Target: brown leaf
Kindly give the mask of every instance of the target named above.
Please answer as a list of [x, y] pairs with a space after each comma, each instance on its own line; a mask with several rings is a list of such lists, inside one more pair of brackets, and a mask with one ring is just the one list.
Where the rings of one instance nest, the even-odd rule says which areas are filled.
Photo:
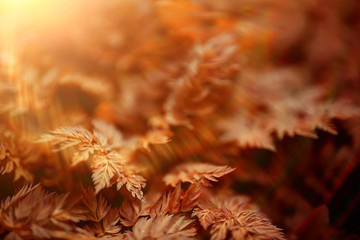
[[193, 227], [191, 227], [192, 220], [187, 220], [184, 216], [168, 215], [163, 215], [156, 218], [140, 218], [134, 226], [131, 232], [126, 232], [126, 236], [131, 240], [149, 239], [149, 238], [162, 240], [169, 239], [193, 239], [196, 234], [196, 229]]
[[129, 199], [125, 199], [122, 204], [120, 208], [119, 207], [119, 212], [121, 216], [120, 221], [124, 226], [133, 226], [141, 215], [142, 209], [142, 203], [138, 201], [135, 200], [131, 201]]
[[211, 225], [210, 233], [212, 234], [211, 239], [214, 240], [222, 240], [226, 238], [228, 232], [231, 232], [232, 237], [235, 239], [274, 239], [283, 240], [285, 239], [280, 229], [274, 226], [257, 210], [255, 206], [251, 205], [247, 197], [235, 196], [223, 200], [217, 199], [211, 199], [199, 205], [199, 208], [194, 209], [193, 216], [197, 216], [204, 229], [208, 229]]
[[165, 176], [163, 179], [166, 185], [170, 185], [175, 187], [178, 182], [185, 182], [196, 183], [198, 182], [206, 186], [211, 186], [210, 181], [217, 181], [216, 177], [217, 178], [221, 177], [235, 170], [236, 169], [226, 166], [218, 166], [210, 164], [204, 163], [190, 163], [178, 166], [175, 170]]
[[77, 209], [72, 206], [67, 206], [67, 202], [68, 194], [59, 195], [54, 193], [47, 193], [37, 185], [36, 187], [28, 186], [23, 187], [13, 198], [7, 198], [5, 201], [1, 202], [0, 215], [0, 221], [4, 229], [8, 231], [15, 231], [17, 235], [11, 235], [27, 238], [49, 238], [54, 237], [56, 233], [70, 231], [74, 228], [74, 222], [78, 222], [85, 219], [82, 209]]

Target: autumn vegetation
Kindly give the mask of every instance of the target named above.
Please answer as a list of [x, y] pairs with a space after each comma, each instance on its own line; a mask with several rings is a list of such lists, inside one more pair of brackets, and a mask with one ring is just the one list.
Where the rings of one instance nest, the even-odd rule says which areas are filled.
[[360, 173], [360, 2], [355, 0], [302, 0], [286, 1], [264, 0], [140, 0], [76, 1], [4, 0], [0, 6], [0, 239], [10, 240], [45, 239], [113, 239], [146, 240], [150, 239], [277, 240], [359, 239]]

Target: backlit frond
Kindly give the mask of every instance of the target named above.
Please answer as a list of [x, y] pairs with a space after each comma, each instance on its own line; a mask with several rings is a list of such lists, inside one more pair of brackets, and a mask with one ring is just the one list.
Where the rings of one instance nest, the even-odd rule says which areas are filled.
[[145, 187], [145, 180], [141, 175], [136, 175], [136, 171], [134, 167], [130, 165], [125, 165], [129, 160], [129, 151], [121, 148], [118, 150], [119, 147], [123, 147], [122, 135], [117, 131], [115, 127], [98, 120], [93, 122], [95, 127], [94, 134], [82, 127], [65, 127], [51, 131], [49, 134], [43, 134], [40, 141], [48, 141], [55, 145], [60, 145], [61, 150], [70, 147], [74, 147], [76, 151], [73, 156], [73, 165], [88, 160], [93, 172], [92, 179], [95, 185], [95, 192], [97, 193], [102, 189], [110, 187], [116, 183], [118, 191], [124, 184], [133, 196], [142, 199], [143, 197], [142, 188]]

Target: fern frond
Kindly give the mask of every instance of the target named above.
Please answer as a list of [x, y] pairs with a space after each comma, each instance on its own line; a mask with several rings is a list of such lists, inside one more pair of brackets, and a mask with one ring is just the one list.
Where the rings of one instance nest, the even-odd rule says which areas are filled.
[[192, 220], [187, 220], [184, 216], [170, 215], [165, 215], [154, 218], [140, 218], [137, 222], [133, 227], [131, 232], [126, 232], [126, 236], [127, 236], [129, 240], [134, 240], [156, 239], [162, 240], [169, 239], [175, 240], [176, 239], [182, 239], [184, 240], [189, 239], [193, 239], [196, 234], [196, 229], [191, 226]]
[[41, 140], [40, 138], [39, 142], [50, 142], [54, 145], [59, 145], [59, 149], [57, 150], [63, 150], [70, 147], [81, 144], [83, 146], [88, 146], [90, 149], [94, 144], [94, 138], [91, 132], [90, 132], [86, 129], [80, 126], [76, 126], [78, 127], [62, 127], [58, 129], [52, 130], [49, 134], [45, 134], [41, 135]]
[[240, 196], [236, 196], [222, 200], [218, 199], [212, 199], [199, 205], [199, 207], [194, 209], [193, 216], [197, 216], [204, 229], [211, 227], [210, 231], [212, 240], [225, 240], [229, 231], [233, 239], [264, 239], [285, 240], [283, 234], [280, 229], [271, 224], [269, 220], [262, 214], [258, 210], [254, 205], [250, 204], [249, 198]]
[[102, 195], [96, 197], [94, 190], [91, 188], [86, 189], [88, 190], [83, 189], [83, 202], [87, 207], [89, 211], [88, 216], [88, 220], [95, 222], [91, 229], [88, 225], [89, 230], [96, 236], [101, 237], [107, 234], [113, 235], [113, 234], [117, 235], [121, 229], [118, 225], [120, 218], [118, 210], [110, 206]]
[[120, 220], [123, 225], [129, 227], [129, 226], [133, 226], [141, 215], [142, 215], [143, 210], [144, 212], [143, 202], [135, 201], [131, 201], [127, 199], [126, 198], [119, 209], [119, 212], [121, 216]]
[[136, 171], [134, 167], [130, 165], [125, 165], [129, 160], [129, 151], [123, 150], [124, 142], [122, 138], [121, 133], [117, 131], [115, 127], [99, 120], [94, 120], [93, 122], [95, 129], [93, 134], [89, 131], [82, 127], [65, 127], [51, 131], [50, 134], [43, 134], [40, 141], [49, 141], [56, 145], [60, 145], [60, 149], [64, 149], [70, 147], [75, 147], [77, 151], [73, 154], [73, 165], [74, 165], [80, 162], [89, 160], [92, 171], [92, 178], [95, 185], [95, 192], [96, 194], [105, 188], [110, 187], [116, 183], [118, 191], [124, 184], [133, 196], [143, 200], [143, 195], [141, 188], [145, 187], [146, 180], [141, 175], [136, 175]]
[[146, 179], [139, 175], [135, 174], [136, 172], [134, 166], [129, 165], [124, 168], [124, 169], [123, 173], [119, 174], [116, 185], [118, 190], [119, 190], [124, 184], [127, 189], [132, 195], [134, 197], [136, 196], [138, 199], [143, 200], [143, 193], [141, 189], [145, 187], [146, 185]]
[[2, 201], [0, 206], [1, 210], [1, 213], [5, 211], [12, 205], [18, 203], [16, 202], [20, 200], [23, 198], [32, 191], [39, 187], [41, 185], [39, 184], [38, 184], [34, 186], [30, 185], [27, 185], [23, 187], [12, 197], [8, 197], [3, 201]]
[[180, 165], [173, 171], [167, 174], [163, 179], [166, 185], [170, 185], [175, 187], [178, 182], [184, 182], [195, 183], [199, 182], [206, 186], [211, 186], [210, 181], [217, 181], [216, 177], [217, 178], [221, 177], [235, 170], [235, 169], [228, 166], [218, 166], [210, 164], [204, 163], [190, 163], [188, 164]]
[[101, 120], [93, 120], [92, 123], [94, 127], [94, 134], [98, 139], [100, 135], [101, 136], [105, 139], [102, 145], [107, 145], [109, 148], [114, 149], [118, 149], [124, 146], [124, 140], [123, 136], [119, 130], [113, 125]]
[[75, 223], [85, 219], [82, 209], [77, 209], [72, 206], [67, 206], [67, 202], [68, 194], [59, 195], [54, 193], [47, 193], [37, 185], [33, 187], [30, 184], [29, 186], [25, 186], [16, 194], [12, 198], [8, 198], [1, 203], [0, 214], [0, 220], [2, 227], [3, 234], [13, 236], [17, 236], [27, 238], [49, 238], [54, 237], [54, 232], [63, 232], [72, 231]]
[[24, 137], [20, 135], [15, 132], [5, 129], [0, 128], [0, 174], [14, 173], [14, 182], [22, 177], [28, 182], [32, 182], [34, 177], [29, 168], [27, 167], [32, 163], [37, 161], [39, 156], [36, 148]]
[[181, 189], [181, 184], [180, 181], [172, 191], [165, 192], [149, 209], [149, 215], [153, 218], [166, 214], [176, 214], [180, 212], [187, 212], [192, 211], [197, 204], [200, 198], [203, 190], [199, 184], [191, 184], [189, 188], [185, 191]]

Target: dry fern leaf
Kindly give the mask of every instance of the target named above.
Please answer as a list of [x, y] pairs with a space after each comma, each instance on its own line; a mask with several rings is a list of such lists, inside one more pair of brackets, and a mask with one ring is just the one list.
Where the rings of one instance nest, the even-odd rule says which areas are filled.
[[259, 121], [247, 121], [242, 115], [238, 115], [238, 116], [221, 121], [218, 125], [219, 128], [223, 130], [223, 134], [219, 139], [224, 142], [228, 142], [235, 141], [238, 146], [246, 148], [249, 147], [261, 148], [266, 149], [271, 151], [275, 151], [275, 148], [271, 134], [269, 130], [263, 127]]
[[164, 215], [156, 218], [140, 218], [137, 222], [133, 227], [131, 232], [126, 232], [126, 235], [129, 240], [135, 240], [156, 239], [161, 240], [174, 239], [195, 239], [194, 237], [196, 234], [196, 229], [190, 225], [194, 220], [187, 220], [185, 216], [169, 215]]
[[119, 190], [124, 184], [127, 189], [132, 195], [134, 197], [136, 196], [138, 199], [143, 200], [143, 192], [140, 190], [146, 186], [146, 180], [142, 176], [135, 174], [137, 171], [134, 166], [128, 165], [124, 168], [123, 174], [119, 174], [116, 185], [118, 190]]
[[47, 193], [37, 185], [35, 186], [24, 186], [13, 198], [8, 198], [1, 203], [0, 216], [0, 220], [2, 227], [0, 234], [5, 236], [10, 234], [9, 239], [13, 236], [17, 236], [21, 238], [49, 238], [54, 237], [54, 234], [60, 232], [71, 232], [74, 228], [74, 223], [84, 219], [83, 211], [72, 206], [67, 205], [68, 194], [58, 195], [54, 193]]
[[316, 138], [317, 136], [314, 131], [318, 128], [333, 134], [337, 134], [335, 127], [331, 123], [331, 118], [328, 113], [329, 106], [321, 100], [321, 96], [324, 95], [324, 90], [313, 86], [311, 88], [302, 90], [301, 92], [290, 94], [282, 99], [273, 100], [273, 105], [269, 107], [270, 112], [268, 124], [270, 129], [277, 134], [277, 136], [281, 139], [286, 135], [290, 136], [299, 135], [307, 137]]
[[192, 211], [198, 202], [200, 197], [202, 193], [202, 187], [198, 184], [192, 184], [185, 192], [181, 188], [181, 183], [179, 182], [173, 191], [169, 191], [164, 193], [155, 203], [149, 210], [149, 214], [152, 218], [163, 215], [168, 214], [175, 214], [181, 212], [185, 212]]
[[102, 155], [107, 153], [107, 149], [106, 149], [98, 143], [91, 132], [80, 126], [75, 127], [62, 127], [58, 129], [50, 131], [50, 134], [43, 134], [38, 142], [49, 142], [57, 147], [54, 151], [58, 151], [66, 149], [70, 147], [76, 147], [76, 151], [73, 156], [73, 161], [72, 165], [76, 165], [80, 162], [90, 159], [93, 155], [98, 154]]
[[190, 186], [181, 197], [181, 204], [180, 208], [182, 212], [185, 212], [192, 211], [194, 208], [196, 206], [203, 195], [204, 191], [204, 189], [201, 184], [191, 184]]
[[141, 176], [136, 174], [136, 170], [133, 166], [129, 165], [124, 166], [121, 162], [117, 163], [118, 160], [112, 160], [106, 157], [101, 159], [99, 158], [95, 160], [92, 166], [93, 170], [92, 178], [95, 185], [96, 194], [102, 189], [106, 187], [110, 187], [115, 183], [119, 191], [124, 185], [130, 193], [131, 192], [132, 196], [137, 198], [143, 201], [143, 193], [141, 189], [146, 186], [146, 180]]
[[90, 158], [91, 154], [101, 154], [105, 155], [110, 152], [120, 149], [125, 150], [122, 148], [126, 147], [121, 133], [112, 125], [100, 120], [93, 120], [94, 129], [93, 133], [84, 128], [80, 126], [72, 127], [62, 127], [58, 129], [50, 131], [51, 132], [47, 134], [43, 134], [38, 142], [51, 142], [54, 146], [58, 146], [57, 150], [62, 150], [71, 147], [77, 147], [78, 154], [75, 158], [75, 163], [80, 161], [84, 161]]
[[111, 207], [110, 205], [109, 207], [106, 201], [101, 195], [97, 198], [93, 189], [91, 188], [86, 189], [88, 190], [82, 189], [82, 194], [83, 198], [82, 199], [84, 203], [88, 209], [90, 214], [87, 218], [92, 221], [99, 222], [106, 216], [109, 211]]
[[157, 216], [165, 215], [166, 213], [175, 214], [179, 212], [180, 211], [181, 197], [181, 185], [179, 182], [173, 191], [165, 192], [155, 203], [150, 209], [149, 211], [151, 218], [155, 218]]
[[[123, 179], [124, 165], [122, 158], [122, 156], [114, 152], [106, 155], [99, 155], [94, 157], [93, 161], [91, 166], [93, 170], [92, 179], [95, 185], [95, 192], [98, 193], [102, 189], [107, 187], [111, 187], [114, 183], [113, 178], [118, 178], [118, 180]], [[120, 187], [117, 189], [120, 189], [121, 185]]]
[[2, 201], [0, 206], [1, 210], [1, 214], [14, 204], [18, 203], [16, 202], [18, 201], [24, 197], [29, 193], [40, 186], [38, 183], [37, 185], [33, 186], [31, 185], [27, 185], [22, 188], [12, 197], [8, 197], [3, 201]]
[[211, 186], [210, 181], [217, 181], [216, 177], [217, 178], [221, 177], [235, 170], [235, 169], [228, 166], [218, 166], [210, 164], [204, 163], [190, 163], [178, 166], [172, 173], [167, 174], [163, 179], [166, 185], [170, 185], [174, 187], [176, 186], [178, 182], [200, 183], [206, 186]]
[[89, 211], [88, 220], [95, 222], [89, 230], [94, 235], [98, 237], [104, 236], [106, 234], [118, 234], [121, 230], [120, 226], [117, 225], [120, 219], [119, 214], [117, 209], [112, 209], [103, 196], [101, 195], [97, 198], [93, 189], [89, 188], [87, 190], [83, 189], [83, 201]]
[[214, 240], [221, 240], [225, 239], [230, 231], [232, 238], [230, 239], [266, 239], [283, 240], [285, 239], [280, 229], [272, 225], [256, 208], [256, 207], [250, 204], [249, 198], [240, 196], [238, 197], [231, 197], [224, 200], [214, 199], [210, 201], [200, 204], [198, 208], [195, 208], [192, 216], [197, 216], [204, 229], [208, 229], [211, 225], [210, 233], [212, 234], [211, 239]]
[[86, 129], [80, 126], [76, 126], [78, 127], [62, 127], [58, 129], [50, 131], [50, 133], [48, 134], [43, 134], [40, 139], [39, 142], [50, 142], [54, 145], [59, 145], [59, 146], [58, 150], [62, 150], [67, 148], [70, 147], [75, 146], [80, 144], [92, 148], [92, 147], [94, 143], [94, 138], [91, 132], [90, 132]]
[[127, 227], [132, 226], [136, 223], [139, 217], [142, 216], [143, 209], [143, 205], [142, 202], [136, 201], [130, 201], [129, 199], [125, 199], [119, 209], [120, 217], [121, 215], [120, 221], [123, 225]]
[[236, 58], [236, 52], [237, 48], [233, 36], [224, 34], [214, 37], [210, 39], [202, 45], [195, 45], [187, 65], [185, 74], [176, 80], [171, 93], [165, 103], [165, 109], [166, 113], [165, 117], [169, 124], [186, 126], [192, 128], [192, 120], [196, 118], [208, 116], [219, 106], [224, 102], [231, 88], [231, 81], [234, 80], [239, 69], [238, 62]]
[[103, 136], [104, 140], [103, 141], [103, 145], [105, 145], [112, 149], [118, 149], [123, 147], [124, 145], [124, 140], [123, 136], [119, 130], [113, 125], [101, 120], [96, 120], [96, 119], [92, 121], [92, 123], [94, 127], [94, 135], [98, 137], [99, 139], [99, 136]]
[[32, 182], [33, 176], [27, 168], [27, 164], [33, 162], [38, 159], [38, 154], [34, 146], [23, 137], [18, 135], [13, 132], [4, 129], [0, 129], [0, 174], [14, 173], [14, 181], [15, 181], [22, 177], [28, 182]]
[[275, 147], [273, 143], [273, 139], [274, 135], [281, 139], [286, 135], [290, 136], [299, 135], [314, 138], [318, 137], [314, 131], [318, 128], [333, 134], [337, 133], [336, 129], [330, 119], [350, 117], [356, 115], [356, 109], [349, 104], [341, 110], [338, 106], [337, 102], [330, 104], [326, 101], [327, 90], [322, 86], [312, 86], [302, 79], [306, 78], [301, 69], [284, 68], [263, 71], [259, 70], [254, 71], [252, 70], [244, 71], [234, 88], [232, 106], [232, 115], [219, 121], [218, 128], [223, 132], [220, 138], [223, 142], [236, 141], [238, 146], [246, 148], [247, 147], [263, 148], [274, 151]]
[[241, 212], [234, 215], [228, 212], [222, 216], [223, 220], [218, 219], [216, 223], [212, 227], [210, 232], [212, 235], [211, 240], [220, 240], [225, 239], [228, 231], [230, 231], [233, 239], [249, 239], [260, 240], [264, 239], [283, 240], [285, 239], [280, 229], [272, 225], [267, 219], [260, 215], [256, 212], [247, 210]]
[[133, 196], [143, 200], [143, 195], [141, 188], [145, 187], [146, 180], [141, 176], [136, 174], [136, 169], [130, 165], [125, 165], [129, 159], [129, 151], [123, 148], [123, 140], [121, 135], [114, 126], [99, 120], [94, 120], [93, 123], [95, 127], [94, 134], [82, 127], [64, 127], [50, 132], [50, 134], [43, 134], [40, 141], [50, 141], [53, 145], [58, 145], [60, 150], [70, 147], [75, 147], [77, 151], [73, 154], [73, 164], [83, 161], [90, 160], [90, 165], [93, 171], [92, 178], [95, 185], [95, 191], [96, 195], [102, 189], [116, 184], [118, 191], [124, 184]]
[[250, 204], [250, 198], [243, 196], [232, 197], [223, 199], [222, 197], [215, 197], [203, 198], [197, 205], [198, 207], [194, 209], [192, 216], [197, 216], [200, 222], [204, 229], [207, 229], [211, 225], [216, 222], [218, 218], [222, 216], [221, 210], [218, 209], [228, 209], [231, 211], [236, 211], [239, 209], [250, 209], [255, 210], [254, 206]]

